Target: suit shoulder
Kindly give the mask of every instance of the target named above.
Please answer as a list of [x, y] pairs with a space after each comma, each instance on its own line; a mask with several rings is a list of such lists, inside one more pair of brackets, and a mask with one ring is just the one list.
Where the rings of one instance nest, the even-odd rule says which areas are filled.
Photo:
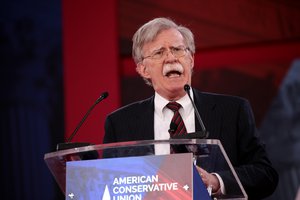
[[211, 96], [213, 98], [225, 100], [238, 101], [249, 101], [246, 98], [238, 96], [230, 95], [226, 94], [210, 93], [203, 93], [207, 95], [207, 96]]
[[123, 115], [130, 114], [132, 115], [133, 113], [140, 112], [140, 111], [148, 109], [152, 107], [154, 107], [150, 105], [154, 105], [153, 102], [153, 97], [150, 97], [150, 98], [143, 100], [134, 102], [127, 105], [121, 107], [117, 109], [108, 115], [110, 116], [119, 115]]
[[225, 94], [212, 93], [206, 92], [200, 92], [201, 99], [205, 99], [203, 100], [209, 102], [214, 102], [218, 104], [238, 104], [236, 105], [245, 104], [249, 104], [249, 100], [243, 97], [231, 95]]

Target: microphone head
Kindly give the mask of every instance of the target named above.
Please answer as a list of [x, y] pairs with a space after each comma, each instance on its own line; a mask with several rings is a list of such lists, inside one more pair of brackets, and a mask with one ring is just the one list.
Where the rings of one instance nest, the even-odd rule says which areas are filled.
[[187, 93], [190, 89], [190, 86], [187, 84], [184, 85], [184, 89]]
[[103, 92], [100, 97], [100, 98], [104, 99], [108, 97], [109, 93], [107, 92]]
[[104, 99], [108, 97], [109, 93], [108, 95], [108, 92], [103, 92], [100, 96], [96, 101], [95, 103], [97, 104]]

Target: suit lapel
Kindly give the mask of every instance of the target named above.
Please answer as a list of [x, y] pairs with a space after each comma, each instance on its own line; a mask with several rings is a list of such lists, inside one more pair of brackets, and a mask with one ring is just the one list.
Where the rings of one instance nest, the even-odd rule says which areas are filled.
[[142, 102], [141, 101], [140, 111], [136, 116], [136, 127], [141, 131], [137, 131], [138, 134], [141, 134], [136, 136], [137, 138], [147, 140], [153, 140], [154, 138], [154, 96], [150, 98]]
[[[209, 133], [209, 138], [218, 138], [220, 135], [220, 131], [221, 129], [220, 124], [221, 117], [216, 111], [217, 103], [210, 96], [210, 95], [203, 93], [197, 90], [193, 89], [194, 99], [195, 104], [203, 121], [204, 125]], [[196, 131], [200, 131], [202, 130], [200, 124], [197, 119], [196, 114], [195, 117]]]

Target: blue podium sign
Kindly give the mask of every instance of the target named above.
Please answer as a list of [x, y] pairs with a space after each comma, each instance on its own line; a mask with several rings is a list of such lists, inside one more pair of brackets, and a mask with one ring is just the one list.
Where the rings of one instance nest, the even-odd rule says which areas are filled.
[[93, 160], [67, 162], [66, 173], [66, 199], [70, 200], [74, 199], [79, 200], [95, 199], [104, 200], [154, 200], [152, 199], [174, 200], [211, 199], [202, 181], [193, 164], [192, 153], [181, 153], [183, 154], [156, 155], [136, 157], [116, 158], [112, 158]]

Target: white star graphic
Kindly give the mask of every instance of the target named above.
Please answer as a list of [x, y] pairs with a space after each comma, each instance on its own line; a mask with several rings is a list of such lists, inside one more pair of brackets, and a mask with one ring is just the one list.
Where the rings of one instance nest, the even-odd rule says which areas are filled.
[[67, 195], [71, 198], [69, 199], [73, 199], [75, 195], [72, 193], [71, 193]]
[[183, 187], [186, 191], [189, 190], [189, 186], [188, 185], [184, 185]]

